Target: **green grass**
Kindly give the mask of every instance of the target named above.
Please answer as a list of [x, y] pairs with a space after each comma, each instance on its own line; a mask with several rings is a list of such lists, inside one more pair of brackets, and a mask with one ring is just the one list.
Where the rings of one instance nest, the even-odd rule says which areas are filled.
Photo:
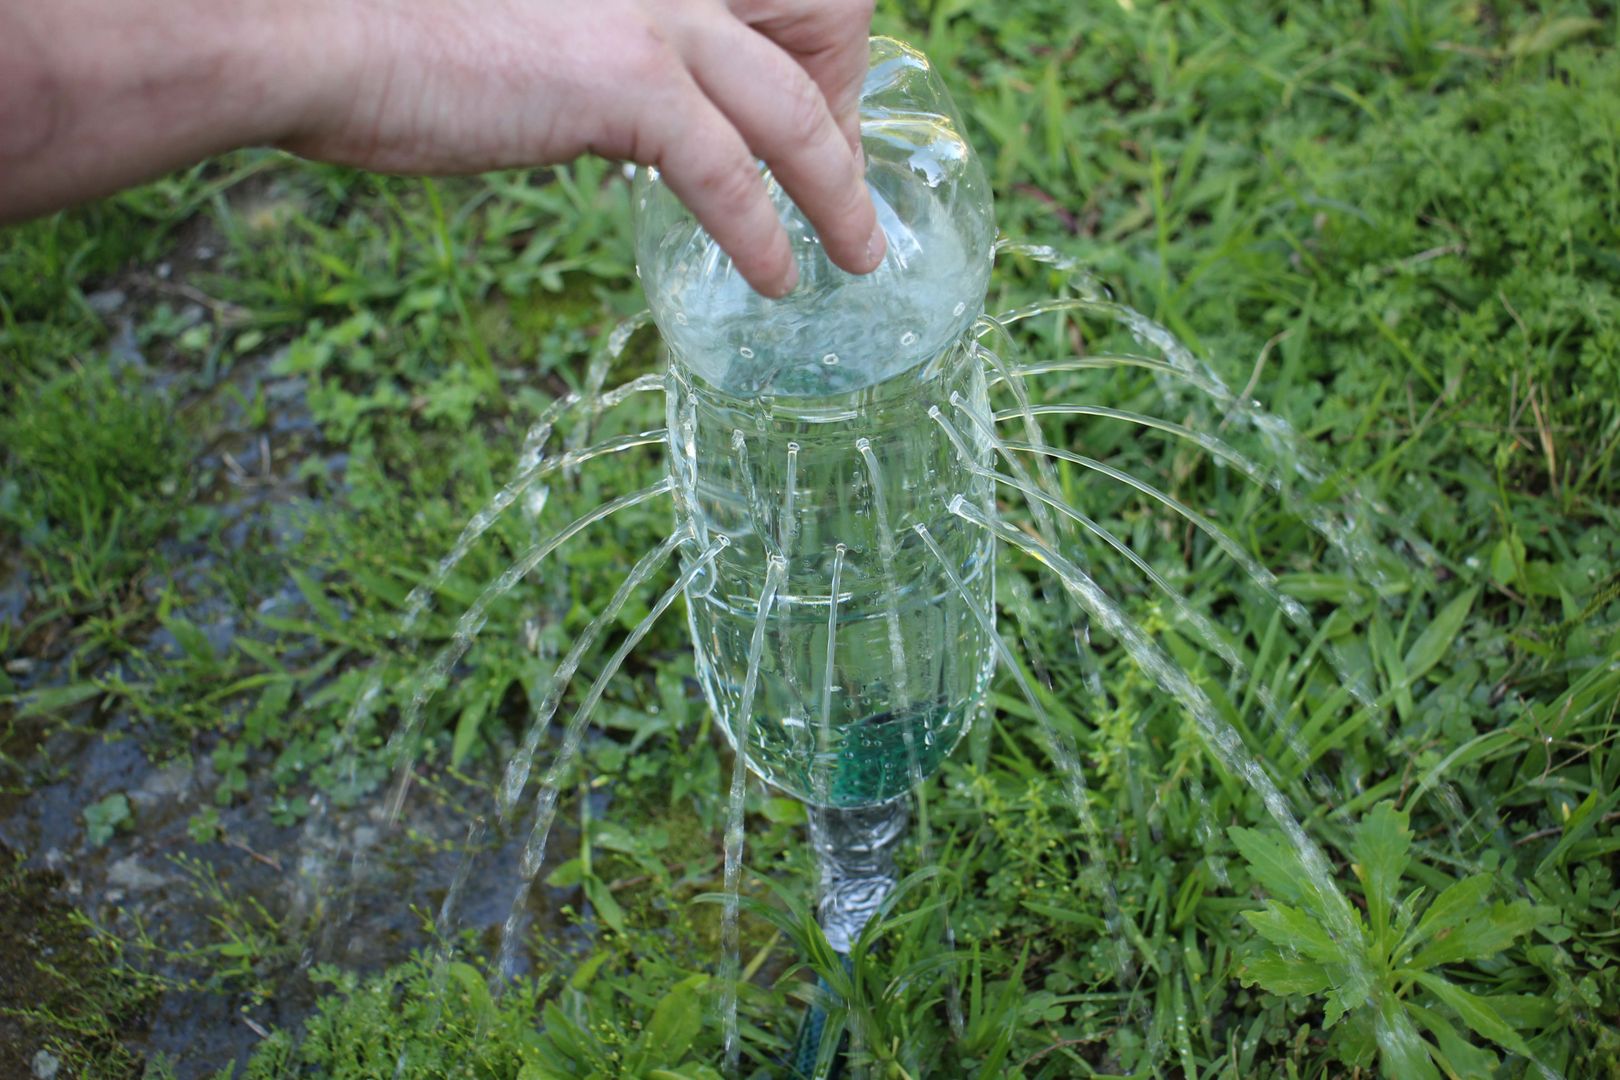
[[190, 453], [182, 430], [174, 425], [171, 405], [149, 389], [133, 372], [97, 365], [65, 371], [31, 389], [29, 408], [10, 410], [0, 431], [14, 469], [0, 495], [0, 517], [33, 557], [50, 594], [65, 608], [92, 609], [112, 602], [141, 555], [165, 532], [187, 503]]
[[[1301, 630], [1239, 582], [1214, 546], [1132, 495], [1062, 468], [1059, 483], [1230, 632], [1249, 673], [1232, 679], [1161, 602], [1099, 556], [1129, 608], [1202, 686], [1300, 812], [1357, 913], [1366, 992], [1313, 968], [1329, 901], [1303, 893], [1252, 786], [1217, 765], [1193, 722], [1102, 638], [1099, 700], [1074, 668], [1068, 613], [1041, 600], [1035, 564], [1009, 557], [1000, 587], [1011, 627], [1052, 681], [1043, 703], [1086, 762], [1102, 848], [1087, 843], [1012, 681], [996, 684], [994, 717], [929, 788], [932, 851], [907, 855], [917, 877], [852, 973], [830, 960], [805, 912], [809, 863], [793, 806], [753, 791], [744, 1016], [749, 1059], [761, 1070], [791, 1043], [810, 968], [844, 992], [833, 1018], [860, 1033], [883, 1076], [1290, 1076], [1535, 1075], [1527, 1055], [1573, 1079], [1620, 1070], [1614, 821], [1620, 802], [1620, 80], [1612, 5], [1474, 3], [937, 3], [883, 4], [877, 28], [918, 41], [946, 72], [993, 177], [1003, 231], [1068, 252], [1298, 431], [1329, 472], [1301, 505], [1358, 492], [1422, 543], [1381, 552], [1382, 597], [1275, 498], [1188, 448], [1090, 421], [1052, 434], [1168, 489], [1232, 529], [1318, 620]], [[412, 666], [450, 639], [454, 618], [536, 533], [523, 512], [509, 512], [448, 579], [414, 643], [392, 637], [401, 604], [512, 470], [524, 430], [560, 392], [584, 385], [588, 355], [640, 300], [631, 270], [627, 189], [607, 165], [434, 184], [353, 174], [253, 151], [6, 235], [0, 254], [1, 574], [26, 573], [27, 606], [0, 634], [0, 785], [25, 794], [32, 748], [53, 733], [133, 717], [159, 755], [210, 759], [221, 811], [241, 803], [256, 762], [268, 762], [273, 820], [297, 823], [316, 788], [345, 803], [374, 796], [390, 767], [383, 746], [412, 691]], [[669, 619], [638, 650], [562, 807], [586, 835], [582, 853], [545, 871], [575, 896], [569, 941], [536, 941], [538, 977], [494, 1002], [479, 996], [490, 942], [459, 941], [453, 968], [426, 954], [371, 980], [331, 971], [308, 1038], [276, 1033], [247, 1075], [388, 1076], [402, 1050], [426, 1076], [701, 1075], [720, 1055], [714, 1024], [691, 1031], [685, 1004], [710, 999], [719, 917], [697, 897], [717, 887], [723, 761], [691, 684], [681, 625]], [[487, 785], [538, 696], [533, 656], [566, 647], [668, 520], [661, 503], [617, 518], [569, 566], [492, 607], [483, 635], [424, 717], [426, 776], [464, 769]], [[545, 518], [562, 523], [654, 474], [653, 454], [551, 483]], [[1163, 411], [1152, 376], [1128, 371], [1051, 376], [1039, 396]], [[1108, 327], [1052, 315], [1024, 325], [1021, 347], [1044, 354], [1110, 344]], [[992, 312], [1066, 288], [1063, 275], [1014, 257], [992, 281]], [[356, 732], [339, 733], [373, 665], [387, 665], [382, 701]], [[599, 437], [662, 423], [652, 397], [602, 421]], [[590, 822], [579, 779], [614, 793], [611, 820]], [[217, 648], [203, 632], [221, 610], [236, 614], [241, 632]], [[644, 333], [610, 381], [657, 363]], [[1365, 680], [1373, 705], [1353, 700], [1328, 657]], [[198, 842], [230, 839], [217, 814], [193, 823]], [[1183, 399], [1179, 419], [1216, 424], [1207, 402]], [[1259, 453], [1265, 439], [1233, 422], [1223, 434]], [[946, 1021], [953, 986], [967, 1015], [961, 1036]], [[129, 296], [110, 316], [90, 297], [117, 288]], [[618, 633], [644, 615], [652, 591], [627, 605]], [[239, 508], [267, 486], [275, 512]], [[254, 444], [275, 448], [264, 485]], [[1374, 1038], [1379, 1023], [1421, 1042]]]

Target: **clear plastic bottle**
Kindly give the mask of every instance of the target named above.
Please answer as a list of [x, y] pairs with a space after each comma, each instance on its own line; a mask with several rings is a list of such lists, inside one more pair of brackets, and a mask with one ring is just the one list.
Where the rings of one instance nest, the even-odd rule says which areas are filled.
[[[986, 481], [965, 463], [929, 410], [936, 405], [956, 426], [981, 467], [990, 463], [990, 446], [949, 404], [953, 393], [982, 410], [987, 408], [986, 380], [968, 329], [983, 308], [995, 231], [989, 186], [940, 80], [920, 52], [890, 39], [876, 38], [861, 107], [868, 180], [889, 244], [882, 266], [867, 276], [849, 275], [831, 264], [801, 214], [767, 172], [766, 179], [799, 261], [800, 283], [790, 296], [771, 301], [753, 292], [713, 241], [650, 170], [636, 183], [638, 268], [656, 321], [670, 349], [669, 424], [678, 516], [696, 527], [695, 553], [721, 532], [732, 542], [687, 591], [700, 679], [728, 737], [734, 733], [757, 607], [771, 557], [786, 561], [787, 581], [771, 611], [755, 697], [747, 719], [749, 765], [764, 778], [812, 804], [843, 808], [876, 805], [900, 795], [943, 760], [969, 726], [993, 666], [991, 644], [968, 604], [993, 606], [992, 539], [946, 508], [957, 493], [982, 506], [993, 496]], [[970, 594], [965, 598], [914, 529], [925, 526]]]

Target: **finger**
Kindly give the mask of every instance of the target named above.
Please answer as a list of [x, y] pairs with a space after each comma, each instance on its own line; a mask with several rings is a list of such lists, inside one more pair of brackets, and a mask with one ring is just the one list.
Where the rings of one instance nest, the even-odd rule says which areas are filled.
[[886, 246], [859, 161], [833, 117], [821, 89], [790, 55], [740, 22], [732, 21], [686, 35], [678, 45], [700, 87], [734, 125], [755, 154], [764, 159], [815, 229], [831, 261], [853, 273], [865, 273], [877, 268]]
[[869, 66], [868, 47], [874, 0], [731, 0], [732, 9], [745, 21], [789, 53], [820, 87], [835, 121], [858, 156], [860, 148], [859, 109], [861, 90]]
[[644, 126], [657, 132], [637, 140], [647, 164], [657, 165], [672, 192], [686, 205], [730, 258], [739, 273], [757, 292], [769, 297], [784, 297], [797, 284], [798, 272], [788, 240], [769, 197], [753, 155], [733, 125], [690, 80], [675, 96], [672, 109], [667, 105], [644, 117]]

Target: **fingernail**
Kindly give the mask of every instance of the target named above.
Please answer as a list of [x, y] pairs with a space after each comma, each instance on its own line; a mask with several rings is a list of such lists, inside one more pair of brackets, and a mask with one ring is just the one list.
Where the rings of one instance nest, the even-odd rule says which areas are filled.
[[886, 236], [880, 223], [875, 223], [866, 248], [866, 260], [870, 270], [875, 270], [880, 264], [886, 251]]

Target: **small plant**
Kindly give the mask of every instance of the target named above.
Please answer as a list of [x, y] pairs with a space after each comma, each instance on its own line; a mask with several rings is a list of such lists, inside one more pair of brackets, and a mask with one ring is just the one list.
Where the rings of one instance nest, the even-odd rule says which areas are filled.
[[86, 827], [87, 840], [91, 847], [98, 848], [106, 844], [121, 826], [127, 825], [132, 817], [127, 796], [122, 793], [114, 793], [86, 807], [82, 812]]
[[536, 1045], [538, 1060], [524, 1065], [517, 1080], [591, 1080], [615, 1076], [628, 1080], [720, 1080], [720, 1074], [710, 1066], [688, 1060], [704, 1025], [709, 977], [701, 974], [687, 977], [660, 999], [638, 1035], [617, 1011], [593, 1008], [594, 999], [578, 993], [565, 993], [561, 1001], [548, 1002], [544, 1010], [544, 1029]]
[[[773, 884], [779, 906], [744, 897], [743, 908], [770, 923], [791, 942], [801, 960], [780, 977], [808, 1007], [821, 1010], [826, 1017], [810, 1076], [830, 1076], [840, 1054], [857, 1067], [870, 1067], [875, 1075], [911, 1080], [934, 1076], [1005, 1078], [1025, 1075], [1011, 1060], [1015, 1039], [1040, 1019], [1053, 996], [1029, 992], [1024, 985], [1028, 946], [999, 985], [985, 977], [987, 967], [976, 946], [969, 954], [947, 951], [944, 917], [958, 883], [949, 869], [935, 864], [912, 873], [897, 884], [846, 957], [833, 950], [808, 907], [784, 887]], [[960, 1032], [945, 1027], [942, 1006], [948, 999], [961, 1018]], [[797, 980], [804, 971], [817, 976], [814, 985]], [[965, 994], [953, 984], [964, 974]]]
[[1377, 1052], [1386, 1076], [1407, 1080], [1492, 1076], [1500, 1061], [1493, 1051], [1469, 1041], [1457, 1024], [1503, 1049], [1534, 1061], [1537, 1057], [1520, 1030], [1544, 1025], [1550, 1019], [1532, 998], [1475, 992], [1441, 971], [1449, 965], [1487, 962], [1541, 924], [1546, 913], [1525, 900], [1489, 903], [1495, 875], [1477, 874], [1452, 883], [1427, 903], [1422, 885], [1401, 896], [1401, 883], [1412, 862], [1408, 815], [1387, 802], [1378, 803], [1359, 825], [1350, 851], [1366, 907], [1351, 914], [1357, 932], [1350, 941], [1334, 934], [1334, 906], [1344, 907], [1342, 898], [1326, 895], [1312, 882], [1295, 850], [1280, 836], [1239, 827], [1228, 830], [1257, 883], [1272, 895], [1262, 909], [1243, 913], [1261, 939], [1250, 946], [1239, 974], [1243, 982], [1280, 995], [1321, 996], [1327, 1028], [1337, 1028], [1334, 1046], [1345, 1065], [1366, 1067]]
[[253, 999], [263, 1001], [273, 990], [266, 976], [277, 968], [287, 966], [297, 953], [279, 920], [253, 895], [242, 896], [221, 880], [213, 864], [183, 853], [173, 857], [172, 862], [188, 879], [188, 887], [211, 914], [206, 918], [214, 933], [211, 940], [184, 945], [172, 958], [194, 965], [207, 975], [201, 985], [206, 989], [222, 991], [244, 990]]

